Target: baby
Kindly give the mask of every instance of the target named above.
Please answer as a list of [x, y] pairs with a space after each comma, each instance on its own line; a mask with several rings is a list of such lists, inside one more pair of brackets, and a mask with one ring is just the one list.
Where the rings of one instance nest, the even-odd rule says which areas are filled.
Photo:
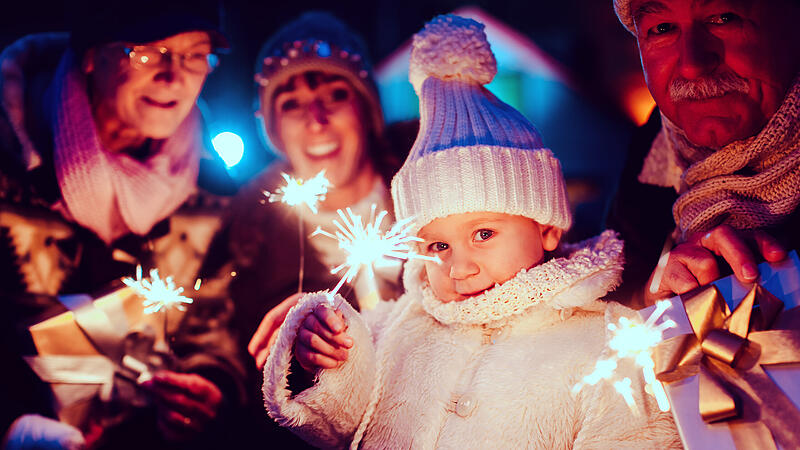
[[[441, 262], [414, 260], [406, 262], [404, 280], [406, 291], [396, 302], [384, 302], [374, 310], [359, 316], [344, 300], [337, 311], [329, 307], [324, 293], [308, 294], [288, 315], [265, 368], [264, 396], [269, 414], [309, 442], [322, 447], [409, 448], [560, 448], [681, 447], [670, 414], [657, 412], [654, 398], [644, 394], [643, 382], [634, 367], [621, 364], [618, 370], [633, 381], [634, 397], [642, 413], [636, 416], [608, 383], [598, 383], [573, 394], [571, 389], [593, 370], [605, 347], [606, 316], [623, 307], [596, 300], [618, 284], [622, 266], [622, 244], [611, 230], [578, 245], [559, 245], [561, 234], [572, 222], [559, 161], [544, 147], [537, 131], [523, 116], [484, 88], [496, 73], [496, 63], [480, 23], [455, 16], [439, 16], [415, 36], [409, 75], [420, 99], [421, 122], [419, 135], [405, 164], [392, 181], [392, 192], [398, 221], [412, 216], [419, 225], [420, 253], [440, 258]], [[316, 378], [310, 388], [294, 394], [288, 389], [287, 376], [293, 358]]]

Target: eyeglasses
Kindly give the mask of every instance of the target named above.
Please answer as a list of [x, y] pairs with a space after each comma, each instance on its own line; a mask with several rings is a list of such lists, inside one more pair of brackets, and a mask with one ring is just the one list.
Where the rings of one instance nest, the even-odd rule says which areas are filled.
[[179, 54], [171, 52], [168, 48], [164, 47], [137, 45], [138, 46], [125, 47], [124, 51], [128, 55], [131, 66], [136, 69], [150, 68], [155, 67], [167, 58], [171, 63], [173, 56], [177, 57], [182, 68], [189, 72], [197, 74], [205, 74], [209, 73], [215, 69], [219, 62], [219, 57], [215, 53], [197, 52], [190, 52]]

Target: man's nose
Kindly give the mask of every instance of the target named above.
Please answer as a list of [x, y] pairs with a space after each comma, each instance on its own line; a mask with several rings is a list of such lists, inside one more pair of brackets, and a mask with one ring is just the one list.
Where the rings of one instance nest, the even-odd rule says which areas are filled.
[[708, 31], [705, 26], [699, 24], [695, 24], [683, 30], [681, 37], [679, 65], [679, 71], [681, 76], [687, 79], [695, 79], [710, 74], [718, 67], [721, 62], [722, 43], [721, 40]]
[[463, 280], [475, 275], [479, 272], [479, 268], [475, 260], [469, 251], [465, 250], [461, 250], [459, 251], [454, 251], [451, 257], [450, 274], [450, 278], [456, 280]]

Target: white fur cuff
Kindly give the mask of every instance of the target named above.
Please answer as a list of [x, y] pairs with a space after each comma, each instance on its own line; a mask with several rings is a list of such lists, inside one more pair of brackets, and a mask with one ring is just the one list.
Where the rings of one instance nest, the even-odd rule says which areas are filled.
[[376, 371], [376, 357], [369, 330], [360, 316], [340, 295], [335, 298], [335, 303], [343, 313], [348, 326], [347, 333], [356, 342], [350, 350], [348, 360], [336, 369], [321, 370], [314, 385], [293, 397], [288, 387], [288, 375], [298, 330], [306, 317], [320, 304], [328, 304], [326, 291], [306, 294], [294, 308], [289, 312], [265, 365], [263, 390], [265, 406], [270, 416], [281, 425], [289, 428], [296, 434], [313, 445], [321, 447], [341, 447], [348, 443], [360, 421], [369, 399]]

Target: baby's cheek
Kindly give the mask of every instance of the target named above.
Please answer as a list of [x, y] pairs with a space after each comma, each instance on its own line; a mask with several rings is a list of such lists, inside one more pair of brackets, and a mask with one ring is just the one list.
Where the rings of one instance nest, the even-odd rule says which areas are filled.
[[440, 265], [433, 262], [425, 261], [425, 270], [422, 271], [420, 275], [422, 283], [429, 285], [437, 297], [441, 297], [444, 292], [449, 281]]

